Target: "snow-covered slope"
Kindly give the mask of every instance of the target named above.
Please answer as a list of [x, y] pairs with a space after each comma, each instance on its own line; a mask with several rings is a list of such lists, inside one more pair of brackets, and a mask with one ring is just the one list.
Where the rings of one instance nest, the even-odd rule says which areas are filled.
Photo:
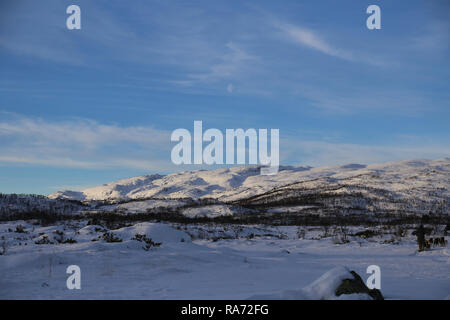
[[413, 160], [367, 165], [353, 164], [315, 168], [307, 167], [281, 167], [278, 174], [269, 176], [260, 175], [259, 166], [243, 166], [209, 171], [205, 170], [176, 173], [164, 176], [158, 175], [147, 175], [114, 182], [80, 191], [61, 191], [51, 194], [48, 198], [59, 199], [86, 200], [125, 200], [151, 198], [173, 199], [186, 198], [200, 199], [205, 198], [212, 198], [224, 201], [231, 201], [253, 197], [277, 189], [294, 185], [309, 189], [316, 189], [335, 184], [344, 184], [348, 188], [355, 186], [362, 186], [379, 190], [384, 190], [400, 197], [407, 194], [416, 197], [432, 196], [437, 193], [445, 199], [450, 197], [450, 158], [435, 160]]
[[[109, 231], [104, 225], [92, 225], [86, 220], [73, 220], [50, 225], [39, 225], [34, 221], [18, 221], [0, 222], [0, 292], [0, 299], [250, 299], [368, 299], [368, 295], [358, 294], [336, 296], [336, 289], [342, 280], [351, 277], [344, 265], [355, 271], [365, 280], [370, 276], [366, 272], [367, 266], [375, 264], [381, 267], [381, 291], [386, 299], [448, 299], [450, 291], [450, 276], [449, 269], [450, 249], [446, 247], [436, 247], [427, 251], [417, 252], [417, 243], [411, 229], [395, 243], [385, 242], [394, 235], [395, 229], [378, 226], [369, 229], [378, 232], [369, 238], [354, 236], [367, 228], [361, 227], [348, 228], [350, 242], [337, 245], [333, 236], [324, 234], [325, 228], [288, 226], [254, 226], [207, 224], [192, 224], [188, 225], [142, 222]], [[68, 290], [66, 286], [68, 265], [75, 264], [81, 268], [81, 290]], [[146, 250], [145, 243], [136, 238], [137, 234], [145, 236], [162, 245]], [[115, 235], [119, 242], [107, 242], [104, 233]], [[305, 231], [300, 240], [298, 230]]]

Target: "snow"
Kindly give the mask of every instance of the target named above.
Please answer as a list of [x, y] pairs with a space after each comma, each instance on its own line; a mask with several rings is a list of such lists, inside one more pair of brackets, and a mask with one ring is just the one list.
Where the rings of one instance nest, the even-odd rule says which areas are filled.
[[197, 208], [193, 207], [194, 208], [187, 208], [182, 210], [182, 214], [187, 217], [192, 217], [190, 218], [199, 217], [205, 217], [212, 218], [220, 216], [229, 216], [233, 215], [236, 211], [232, 208], [228, 206], [220, 205], [208, 205], [210, 206], [205, 206]]
[[[335, 267], [324, 274], [312, 283], [301, 290], [287, 290], [275, 295], [255, 296], [251, 298], [255, 299], [271, 299], [294, 300], [331, 300], [340, 299], [335, 294], [336, 290], [344, 279], [353, 279], [353, 276], [348, 268], [340, 266], [342, 267]], [[370, 296], [363, 294], [353, 294], [342, 298], [358, 300], [364, 300], [371, 299]]]
[[[323, 230], [319, 227], [305, 227], [306, 233], [303, 239], [298, 239], [298, 227], [243, 226], [235, 225], [184, 225], [161, 223], [139, 223], [108, 230], [123, 241], [109, 244], [100, 237], [105, 231], [103, 226], [87, 225], [87, 221], [61, 222], [52, 226], [43, 226], [26, 221], [0, 222], [0, 238], [4, 237], [7, 248], [6, 254], [0, 256], [0, 299], [227, 299], [251, 299], [264, 297], [270, 299], [367, 299], [367, 295], [350, 295], [334, 296], [334, 291], [339, 281], [348, 276], [348, 270], [354, 270], [366, 281], [366, 267], [373, 264], [381, 267], [381, 290], [386, 299], [446, 299], [450, 293], [450, 250], [446, 248], [436, 248], [417, 254], [415, 239], [410, 233], [397, 244], [382, 241], [389, 238], [388, 234], [365, 240], [350, 236], [351, 242], [337, 246], [330, 237], [319, 237]], [[82, 290], [67, 290], [66, 285], [66, 268], [73, 264], [80, 266], [82, 273]], [[64, 238], [73, 238], [77, 243], [34, 244], [43, 232], [52, 240], [57, 236], [56, 231], [64, 232]], [[143, 243], [131, 239], [137, 234], [143, 234], [162, 244], [147, 251], [143, 249]], [[8, 228], [14, 231], [19, 224], [25, 227], [25, 233], [9, 232]], [[221, 234], [235, 237], [211, 240]], [[351, 234], [362, 229], [355, 227]]]
[[129, 239], [133, 238], [136, 234], [145, 235], [151, 238], [157, 242], [161, 242], [165, 244], [175, 242], [175, 243], [184, 242], [190, 242], [191, 238], [184, 232], [173, 228], [165, 224], [160, 223], [156, 223], [142, 222], [129, 227], [121, 228], [111, 232], [117, 236], [121, 239]]
[[[313, 214], [321, 214], [321, 207], [326, 207], [328, 212], [333, 211], [339, 214], [356, 213], [360, 214], [387, 213], [424, 215], [429, 213], [440, 214], [448, 214], [450, 207], [450, 158], [435, 160], [412, 160], [366, 165], [352, 164], [317, 168], [305, 167], [281, 167], [277, 175], [262, 176], [258, 166], [241, 166], [228, 169], [206, 170], [176, 173], [165, 176], [153, 175], [132, 178], [84, 190], [80, 192], [62, 191], [49, 195], [49, 199], [83, 199], [88, 203], [93, 200], [112, 201], [113, 204], [95, 209], [104, 212], [147, 213], [158, 207], [159, 214], [163, 208], [171, 208], [188, 216], [195, 217], [202, 216], [206, 217], [225, 216], [243, 212], [240, 207], [233, 206], [238, 203], [265, 207], [269, 213], [302, 212]], [[191, 207], [192, 201], [217, 201], [206, 205], [216, 204], [224, 206], [215, 208], [207, 207]], [[190, 209], [184, 210], [185, 204]], [[118, 201], [129, 202], [117, 204]], [[311, 195], [310, 200], [305, 195]]]
[[[367, 239], [357, 234], [366, 228], [362, 226], [347, 227], [242, 225], [236, 224], [251, 216], [277, 219], [284, 214], [296, 215], [309, 214], [315, 215], [356, 213], [361, 215], [377, 213], [431, 215], [446, 221], [450, 208], [450, 158], [435, 160], [413, 160], [367, 165], [351, 164], [318, 168], [304, 167], [281, 167], [277, 175], [262, 176], [258, 166], [244, 166], [224, 169], [174, 173], [167, 176], [149, 175], [127, 179], [80, 191], [61, 191], [47, 197], [24, 195], [0, 195], [0, 219], [21, 219], [34, 212], [52, 213], [58, 220], [51, 225], [41, 225], [39, 220], [0, 221], [0, 299], [255, 299], [368, 299], [366, 294], [334, 296], [336, 285], [353, 270], [367, 280], [366, 267], [377, 264], [381, 269], [382, 294], [388, 299], [450, 299], [450, 250], [446, 247], [435, 247], [418, 254], [416, 239], [411, 233], [414, 226], [402, 225], [407, 230], [406, 235], [396, 236], [396, 227], [379, 225], [370, 227]], [[155, 212], [161, 220], [166, 213], [193, 218], [214, 218], [220, 216], [232, 216], [233, 224], [217, 224], [217, 221], [232, 221], [227, 218], [208, 223], [130, 222], [142, 217], [151, 218]], [[82, 290], [66, 289], [66, 268], [72, 264], [80, 266], [82, 273]], [[126, 222], [98, 222], [95, 213], [124, 213], [119, 219], [131, 218]], [[435, 236], [443, 236], [445, 225], [431, 225]]]
[[311, 299], [331, 299], [335, 297], [335, 292], [338, 287], [344, 279], [353, 278], [350, 273], [350, 270], [344, 267], [338, 267], [329, 271], [322, 276], [318, 279], [308, 286], [304, 288], [305, 295]]
[[161, 209], [161, 210], [169, 208], [177, 208], [187, 204], [186, 202], [177, 200], [145, 200], [141, 201], [133, 201], [119, 204], [115, 205], [105, 205], [98, 208], [99, 211], [110, 212], [115, 211], [124, 212], [128, 214], [144, 213], [150, 209]]

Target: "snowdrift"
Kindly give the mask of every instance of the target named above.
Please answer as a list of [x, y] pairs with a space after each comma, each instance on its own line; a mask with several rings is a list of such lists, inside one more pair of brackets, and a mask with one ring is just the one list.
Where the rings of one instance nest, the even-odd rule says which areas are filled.
[[[276, 294], [250, 297], [253, 299], [262, 299], [301, 300], [373, 300], [375, 295], [379, 299], [383, 299], [381, 293], [371, 294], [375, 292], [367, 288], [364, 283], [361, 283], [359, 276], [345, 267], [337, 267], [327, 272], [309, 285], [299, 290], [287, 290]], [[341, 294], [339, 292], [343, 285], [347, 283], [346, 279], [358, 284], [353, 286], [350, 291], [355, 293]]]

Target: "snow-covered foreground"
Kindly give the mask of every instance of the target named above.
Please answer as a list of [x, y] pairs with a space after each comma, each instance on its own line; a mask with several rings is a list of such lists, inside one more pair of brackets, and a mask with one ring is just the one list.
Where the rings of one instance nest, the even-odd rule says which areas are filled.
[[[311, 284], [333, 268], [345, 266], [367, 279], [366, 268], [370, 265], [378, 265], [381, 269], [381, 291], [386, 299], [444, 299], [450, 297], [450, 252], [448, 248], [434, 248], [425, 252], [417, 253], [415, 239], [410, 235], [400, 239], [397, 245], [390, 242], [391, 236], [387, 234], [365, 240], [359, 237], [349, 236], [350, 243], [339, 244], [331, 237], [321, 237], [322, 228], [273, 227], [251, 226], [214, 226], [175, 225], [143, 222], [110, 231], [101, 226], [87, 225], [86, 221], [61, 222], [53, 226], [46, 227], [22, 221], [0, 223], [0, 252], [7, 252], [0, 256], [0, 299], [196, 299], [307, 298], [318, 299], [331, 297], [311, 293]], [[78, 265], [81, 269], [81, 290], [69, 290], [66, 286], [66, 268], [70, 265]], [[145, 242], [131, 239], [137, 234], [145, 235], [161, 245], [144, 250]], [[102, 236], [106, 233], [113, 236], [109, 238], [123, 241], [108, 243]], [[47, 240], [55, 244], [37, 244]], [[344, 269], [337, 268], [337, 275]], [[362, 298], [355, 296], [346, 298]]]

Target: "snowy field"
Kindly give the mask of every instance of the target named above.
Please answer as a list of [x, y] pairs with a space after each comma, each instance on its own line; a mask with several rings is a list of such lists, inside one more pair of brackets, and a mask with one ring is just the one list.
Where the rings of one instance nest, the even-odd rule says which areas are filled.
[[[201, 299], [302, 298], [319, 299], [331, 297], [309, 294], [302, 290], [333, 268], [344, 266], [357, 272], [363, 279], [367, 279], [366, 268], [370, 265], [378, 265], [381, 269], [381, 291], [386, 299], [450, 299], [450, 250], [446, 247], [437, 247], [418, 254], [415, 238], [408, 229], [406, 236], [394, 237], [394, 230], [378, 228], [373, 236], [366, 238], [354, 235], [365, 228], [347, 228], [343, 234], [320, 227], [294, 227], [183, 225], [145, 222], [110, 230], [98, 225], [87, 225], [88, 221], [75, 221], [61, 222], [51, 226], [43, 226], [31, 221], [0, 222], [0, 299]], [[69, 290], [66, 286], [66, 268], [70, 265], [78, 265], [81, 269], [81, 290]], [[147, 237], [136, 239], [136, 234]]]

